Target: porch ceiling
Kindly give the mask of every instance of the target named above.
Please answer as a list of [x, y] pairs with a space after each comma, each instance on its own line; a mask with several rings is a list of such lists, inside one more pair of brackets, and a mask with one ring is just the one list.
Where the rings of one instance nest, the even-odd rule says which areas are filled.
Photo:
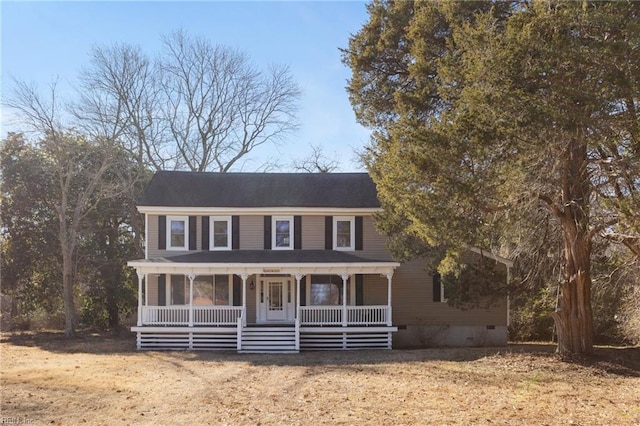
[[394, 269], [400, 265], [396, 262], [364, 258], [345, 252], [330, 250], [233, 250], [229, 251], [201, 251], [167, 257], [129, 261], [128, 265], [135, 268], [140, 273], [163, 273], [208, 274], [217, 273], [250, 274], [284, 273], [293, 275], [315, 273], [333, 273], [340, 274], [369, 273], [392, 274]]

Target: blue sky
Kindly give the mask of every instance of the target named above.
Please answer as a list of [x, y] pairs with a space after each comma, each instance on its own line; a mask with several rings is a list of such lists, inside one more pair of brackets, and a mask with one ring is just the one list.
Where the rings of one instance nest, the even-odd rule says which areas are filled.
[[[295, 79], [303, 90], [299, 114], [300, 130], [289, 137], [279, 149], [261, 149], [255, 156], [256, 163], [263, 157], [281, 158], [284, 170], [296, 158], [305, 157], [310, 151], [309, 144], [322, 146], [327, 155], [340, 159], [342, 171], [360, 170], [361, 166], [354, 162], [354, 151], [367, 144], [369, 132], [357, 124], [345, 90], [350, 71], [341, 62], [338, 48], [347, 46], [349, 36], [358, 31], [367, 20], [365, 2], [356, 1], [200, 2], [127, 2], [121, 1], [99, 2], [24, 2], [0, 1], [1, 29], [1, 88], [3, 97], [11, 92], [12, 78], [35, 83], [43, 90], [54, 80], [58, 78], [61, 90], [72, 86], [79, 73], [88, 63], [88, 54], [92, 46], [122, 42], [138, 45], [149, 54], [159, 53], [161, 36], [182, 28], [194, 36], [203, 36], [212, 41], [242, 50], [261, 68], [273, 63], [289, 65]], [[9, 131], [21, 130], [12, 113], [3, 107], [0, 134], [3, 139]]]

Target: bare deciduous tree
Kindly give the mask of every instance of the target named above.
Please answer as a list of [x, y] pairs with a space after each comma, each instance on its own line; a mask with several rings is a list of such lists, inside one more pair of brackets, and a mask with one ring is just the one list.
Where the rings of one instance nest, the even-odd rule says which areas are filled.
[[294, 161], [292, 165], [294, 170], [299, 172], [316, 173], [328, 173], [336, 171], [339, 167], [339, 161], [325, 154], [322, 147], [311, 145], [312, 152], [309, 156]]
[[150, 164], [156, 169], [187, 169], [193, 171], [228, 171], [255, 148], [268, 143], [276, 143], [297, 127], [296, 117], [297, 103], [301, 92], [287, 67], [273, 65], [265, 71], [258, 70], [243, 53], [222, 45], [215, 45], [206, 39], [190, 37], [185, 31], [179, 31], [163, 38], [163, 51], [155, 61], [151, 61], [137, 48], [125, 45], [95, 48], [92, 53], [91, 67], [84, 71], [82, 78], [82, 101], [77, 110], [79, 116], [90, 119], [92, 128], [103, 132], [108, 131], [125, 141], [128, 149], [136, 153], [141, 163]]
[[126, 44], [115, 44], [111, 46], [93, 49], [90, 55], [90, 66], [80, 74], [79, 101], [73, 110], [79, 126], [91, 135], [116, 138], [123, 147], [132, 154], [140, 167], [148, 167], [158, 170], [170, 167], [175, 161], [175, 155], [165, 137], [163, 125], [158, 113], [160, 106], [160, 96], [158, 92], [156, 72], [152, 63], [140, 49]]

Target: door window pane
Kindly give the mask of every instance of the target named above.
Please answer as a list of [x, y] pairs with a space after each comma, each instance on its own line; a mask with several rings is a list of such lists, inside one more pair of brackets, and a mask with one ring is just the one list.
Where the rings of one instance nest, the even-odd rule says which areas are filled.
[[283, 294], [283, 282], [273, 282], [269, 284], [269, 310], [274, 311], [283, 311], [283, 302], [282, 298]]

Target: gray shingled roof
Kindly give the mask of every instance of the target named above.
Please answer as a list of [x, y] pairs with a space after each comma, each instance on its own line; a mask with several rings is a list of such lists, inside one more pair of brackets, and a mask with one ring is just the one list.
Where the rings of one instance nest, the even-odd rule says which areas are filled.
[[201, 251], [185, 254], [160, 258], [149, 259], [149, 262], [158, 263], [253, 263], [269, 264], [298, 263], [375, 263], [390, 262], [390, 260], [381, 260], [364, 258], [345, 252], [330, 250], [233, 250], [231, 251]]
[[325, 207], [348, 208], [375, 208], [380, 206], [376, 193], [375, 185], [367, 173], [211, 173], [160, 171], [155, 174], [138, 203], [141, 206], [198, 207]]

